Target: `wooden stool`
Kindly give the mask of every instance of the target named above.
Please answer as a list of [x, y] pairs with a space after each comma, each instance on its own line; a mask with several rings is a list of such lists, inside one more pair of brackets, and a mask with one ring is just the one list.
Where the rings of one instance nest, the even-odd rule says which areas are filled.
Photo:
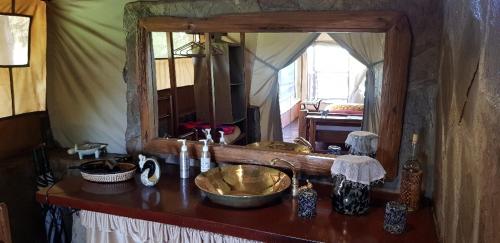
[[0, 203], [0, 243], [12, 243], [10, 230], [10, 226], [8, 214], [7, 205], [4, 203]]

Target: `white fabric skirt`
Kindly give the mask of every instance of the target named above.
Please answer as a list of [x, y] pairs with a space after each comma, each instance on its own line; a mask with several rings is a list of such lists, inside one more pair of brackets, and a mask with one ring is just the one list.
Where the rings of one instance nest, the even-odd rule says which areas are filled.
[[147, 242], [199, 242], [222, 243], [252, 243], [257, 241], [248, 240], [236, 237], [183, 227], [137, 219], [95, 212], [91, 211], [81, 210], [80, 213], [81, 224], [86, 230], [86, 242], [93, 243], [124, 243]]

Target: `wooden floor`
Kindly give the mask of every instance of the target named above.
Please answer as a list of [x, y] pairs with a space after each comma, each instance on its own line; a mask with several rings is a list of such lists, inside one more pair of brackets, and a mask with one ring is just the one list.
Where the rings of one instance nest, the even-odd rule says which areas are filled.
[[298, 119], [296, 119], [296, 120], [287, 125], [286, 127], [282, 128], [283, 137], [283, 141], [286, 142], [292, 142], [293, 144], [293, 140], [299, 136], [298, 133]]
[[[339, 214], [332, 210], [330, 195], [331, 188], [324, 185], [314, 185], [318, 192], [318, 203], [317, 216], [311, 219], [302, 219], [297, 216], [297, 209], [296, 200], [292, 200], [290, 195], [285, 196], [281, 201], [267, 207], [253, 209], [239, 210], [223, 207], [210, 202], [193, 183], [193, 178], [182, 181], [178, 178], [178, 166], [167, 165], [164, 169], [159, 184], [152, 188], [142, 186], [137, 178], [131, 181], [120, 184], [99, 184], [87, 182], [80, 177], [69, 177], [58, 183], [52, 189], [37, 193], [37, 198], [40, 202], [106, 213], [176, 225], [245, 238], [269, 242], [284, 241], [361, 242], [365, 243], [390, 242], [421, 242], [430, 243], [437, 242], [431, 208], [428, 207], [409, 215], [407, 231], [401, 235], [393, 235], [383, 230], [383, 220], [384, 210], [382, 206], [373, 206], [365, 216], [348, 216]], [[145, 200], [144, 194], [155, 195], [159, 200]], [[197, 171], [193, 168], [191, 172], [195, 175]]]

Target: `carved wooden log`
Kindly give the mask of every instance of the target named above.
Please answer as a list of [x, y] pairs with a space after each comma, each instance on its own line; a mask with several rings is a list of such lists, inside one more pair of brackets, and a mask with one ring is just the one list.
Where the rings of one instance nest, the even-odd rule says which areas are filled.
[[[299, 170], [312, 175], [330, 175], [330, 169], [335, 157], [334, 155], [322, 154], [303, 154], [295, 152], [285, 151], [274, 151], [262, 149], [248, 148], [243, 146], [227, 145], [222, 145], [214, 144], [209, 147], [210, 152], [213, 160], [217, 162], [253, 164], [270, 166], [270, 161], [275, 158], [283, 159], [291, 162]], [[165, 139], [157, 138], [148, 143], [144, 150], [145, 153], [156, 155], [162, 155], [171, 154], [178, 155], [180, 150], [180, 143], [174, 139]], [[202, 150], [202, 143], [197, 142], [187, 141], [188, 151], [191, 158], [200, 158]], [[276, 167], [289, 168], [286, 165], [276, 164]]]

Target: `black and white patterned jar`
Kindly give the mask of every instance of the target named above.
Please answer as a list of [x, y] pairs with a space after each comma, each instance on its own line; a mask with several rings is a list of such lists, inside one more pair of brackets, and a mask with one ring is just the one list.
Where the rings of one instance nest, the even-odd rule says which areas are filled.
[[307, 218], [311, 218], [316, 215], [317, 199], [317, 193], [313, 188], [312, 190], [312, 185], [308, 180], [308, 185], [303, 187], [299, 189], [297, 197], [298, 205], [298, 216], [300, 217]]
[[332, 203], [335, 210], [340, 213], [350, 215], [358, 215], [366, 213], [368, 211], [370, 203], [370, 191], [371, 187], [383, 182], [383, 179], [386, 173], [379, 161], [373, 158], [367, 156], [347, 155], [343, 155], [335, 158], [333, 165], [332, 163], [331, 171], [333, 178], [333, 182]]
[[332, 202], [335, 210], [340, 213], [350, 215], [358, 215], [366, 213], [368, 211], [370, 202], [370, 187], [371, 186], [347, 180], [344, 175], [335, 175], [333, 178], [334, 182], [334, 186]]
[[343, 149], [339, 146], [335, 145], [332, 145], [328, 146], [328, 153], [331, 154], [337, 155], [341, 155], [341, 150]]
[[349, 133], [347, 138], [345, 142], [346, 147], [349, 148], [349, 154], [354, 155], [364, 156], [368, 156], [374, 158], [376, 157], [377, 148], [378, 144], [378, 136], [377, 134], [365, 131], [354, 131]]
[[405, 231], [407, 218], [406, 217], [407, 208], [405, 204], [395, 201], [391, 201], [386, 204], [385, 210], [384, 223], [384, 229], [389, 232], [393, 234], [400, 234]]

